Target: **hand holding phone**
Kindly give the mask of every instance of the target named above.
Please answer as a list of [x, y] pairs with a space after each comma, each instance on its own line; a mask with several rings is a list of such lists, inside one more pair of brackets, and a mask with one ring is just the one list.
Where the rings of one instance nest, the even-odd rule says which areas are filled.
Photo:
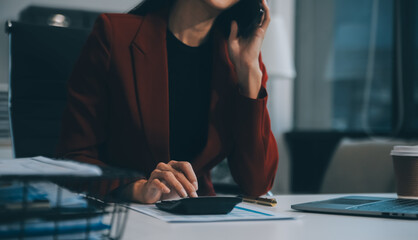
[[237, 21], [232, 21], [231, 26], [231, 32], [228, 41], [228, 45], [229, 55], [232, 62], [233, 63], [238, 76], [238, 84], [241, 94], [253, 99], [257, 98], [260, 91], [262, 74], [260, 68], [259, 58], [261, 50], [262, 43], [270, 21], [270, 11], [265, 0], [263, 0], [261, 8], [265, 10], [262, 16], [262, 21], [254, 31], [252, 34], [247, 37], [239, 35], [239, 27]]

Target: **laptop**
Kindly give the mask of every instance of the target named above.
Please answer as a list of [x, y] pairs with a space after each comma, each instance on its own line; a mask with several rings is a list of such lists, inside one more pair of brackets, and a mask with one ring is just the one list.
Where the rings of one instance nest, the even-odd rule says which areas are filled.
[[319, 213], [343, 214], [346, 215], [371, 216], [378, 217], [397, 218], [418, 220], [418, 199], [412, 199], [390, 198], [362, 196], [347, 196], [345, 197], [337, 198], [325, 200], [292, 205], [291, 208], [296, 210]]

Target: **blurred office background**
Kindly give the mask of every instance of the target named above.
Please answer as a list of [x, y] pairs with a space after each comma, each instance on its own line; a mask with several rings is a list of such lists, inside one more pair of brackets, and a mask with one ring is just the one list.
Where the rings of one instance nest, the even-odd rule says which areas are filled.
[[[272, 124], [272, 130], [278, 142], [280, 159], [279, 167], [272, 193], [357, 192], [394, 192], [393, 173], [389, 152], [394, 144], [416, 144], [418, 137], [418, 82], [417, 78], [418, 8], [416, 1], [398, 0], [269, 0], [273, 18], [263, 46], [263, 56], [270, 78], [268, 85], [269, 97], [269, 108]], [[0, 22], [4, 23], [8, 20], [22, 21], [27, 20], [37, 24], [51, 24], [51, 16], [45, 18], [46, 11], [41, 8], [27, 8], [33, 6], [55, 9], [55, 13], [65, 15], [68, 19], [56, 19], [65, 27], [90, 27], [91, 20], [81, 21], [77, 12], [125, 12], [137, 4], [139, 0], [74, 0], [70, 2], [61, 0], [0, 0]], [[12, 157], [9, 131], [7, 98], [9, 74], [8, 38], [1, 23], [0, 46], [0, 136], [1, 140], [0, 158]], [[215, 175], [223, 181], [230, 181], [230, 177], [224, 177], [224, 169], [217, 169]], [[66, 10], [63, 14], [59, 9]]]

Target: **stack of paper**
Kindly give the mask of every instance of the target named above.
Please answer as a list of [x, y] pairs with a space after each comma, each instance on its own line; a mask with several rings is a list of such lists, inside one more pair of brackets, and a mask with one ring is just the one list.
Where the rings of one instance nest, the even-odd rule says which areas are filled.
[[55, 176], [59, 175], [72, 176], [100, 176], [102, 173], [101, 169], [97, 166], [92, 165], [73, 161], [63, 161], [55, 160], [43, 157], [26, 158], [12, 159], [0, 160], [0, 176]]
[[[26, 185], [17, 182], [7, 184], [5, 183], [0, 184], [0, 239], [5, 238], [18, 238], [22, 233], [25, 239], [32, 237], [39, 237], [42, 239], [53, 239], [53, 235], [59, 235], [59, 239], [86, 239], [85, 234], [89, 231], [87, 240], [99, 235], [94, 233], [111, 227], [103, 223], [103, 216], [98, 212], [92, 212], [88, 205], [87, 200], [77, 194], [61, 188], [55, 184], [48, 182], [31, 183]], [[56, 214], [58, 210], [67, 214], [64, 216]], [[30, 216], [22, 220], [22, 215]], [[25, 208], [22, 203], [25, 197]], [[43, 205], [32, 203], [42, 202]], [[48, 211], [54, 213], [48, 215]], [[30, 215], [35, 212], [38, 214]]]

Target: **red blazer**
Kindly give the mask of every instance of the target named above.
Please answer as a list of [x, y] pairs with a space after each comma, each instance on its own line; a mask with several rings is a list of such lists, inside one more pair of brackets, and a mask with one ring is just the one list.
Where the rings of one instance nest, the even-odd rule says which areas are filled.
[[[165, 15], [160, 13], [141, 16], [126, 14], [103, 14], [99, 17], [75, 67], [69, 82], [68, 104], [63, 118], [63, 123], [58, 156], [100, 165], [104, 164], [138, 170], [147, 176], [155, 169], [158, 162], [170, 162], [169, 147], [169, 122], [168, 77], [166, 41], [167, 22]], [[271, 189], [278, 164], [278, 154], [277, 145], [270, 129], [270, 122], [266, 106], [267, 96], [265, 89], [267, 78], [266, 70], [260, 59], [260, 67], [263, 72], [262, 89], [263, 97], [255, 100], [247, 98], [239, 94], [237, 84], [237, 77], [228, 55], [226, 39], [216, 32], [214, 44], [212, 88], [207, 142], [202, 152], [191, 163], [198, 178], [200, 195], [211, 195], [215, 194], [210, 177], [210, 170], [227, 156], [233, 177], [245, 193], [251, 195], [262, 195]], [[114, 184], [112, 189], [119, 186]]]

